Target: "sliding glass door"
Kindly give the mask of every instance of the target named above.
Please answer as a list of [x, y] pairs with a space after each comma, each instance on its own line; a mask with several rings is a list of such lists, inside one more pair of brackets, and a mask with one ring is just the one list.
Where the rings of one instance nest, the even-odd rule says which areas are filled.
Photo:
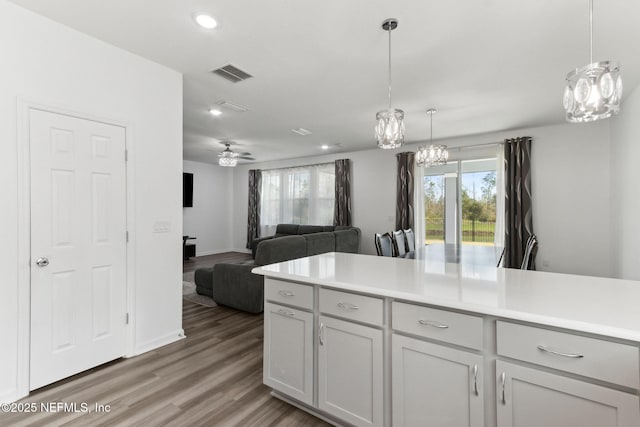
[[423, 181], [425, 212], [425, 243], [467, 244], [494, 245], [496, 218], [496, 158], [453, 161], [443, 166], [425, 168]]

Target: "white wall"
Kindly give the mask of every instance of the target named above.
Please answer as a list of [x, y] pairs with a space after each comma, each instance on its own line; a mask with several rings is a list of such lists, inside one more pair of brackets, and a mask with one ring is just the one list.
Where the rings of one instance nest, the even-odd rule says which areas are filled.
[[[18, 259], [19, 239], [24, 237], [18, 233], [18, 176], [19, 166], [18, 111], [19, 99], [128, 124], [128, 146], [130, 157], [128, 168], [128, 225], [130, 233], [128, 279], [133, 291], [129, 302], [133, 324], [131, 353], [138, 353], [178, 339], [181, 334], [181, 247], [182, 97], [182, 83], [180, 74], [41, 17], [4, 0], [0, 0], [0, 54], [2, 58], [0, 85], [0, 240], [0, 334], [0, 401], [13, 400], [25, 391], [19, 367], [28, 366], [28, 353], [24, 353], [19, 339], [29, 332], [20, 309], [28, 306], [28, 281], [19, 287], [19, 272], [28, 271], [28, 259]], [[171, 226], [169, 233], [153, 233], [154, 221], [168, 222]], [[18, 324], [26, 328], [19, 332]]]
[[640, 87], [638, 87], [624, 99], [620, 114], [612, 118], [611, 132], [612, 210], [613, 268], [615, 277], [627, 279], [640, 280], [640, 264], [638, 256], [640, 255], [640, 165], [640, 119]]
[[189, 241], [196, 244], [196, 255], [200, 256], [223, 252], [232, 247], [231, 230], [233, 199], [232, 188], [233, 173], [231, 168], [191, 161], [183, 161], [183, 168], [184, 172], [194, 173], [193, 208], [183, 208], [183, 235], [196, 236], [196, 240]]
[[[534, 200], [534, 231], [538, 235], [540, 244], [537, 260], [538, 270], [602, 276], [611, 276], [610, 236], [609, 175], [609, 122], [603, 121], [584, 125], [565, 124], [439, 141], [452, 146], [479, 144], [502, 141], [511, 136], [532, 136], [532, 188]], [[352, 158], [352, 194], [353, 224], [362, 229], [361, 253], [375, 254], [373, 239], [374, 233], [393, 229], [395, 225], [396, 152], [417, 149], [415, 144], [392, 151], [376, 149], [276, 162], [258, 163], [236, 167], [234, 174], [234, 247], [242, 248], [246, 239], [247, 183], [247, 169], [252, 168], [268, 168], [317, 163], [342, 158]]]

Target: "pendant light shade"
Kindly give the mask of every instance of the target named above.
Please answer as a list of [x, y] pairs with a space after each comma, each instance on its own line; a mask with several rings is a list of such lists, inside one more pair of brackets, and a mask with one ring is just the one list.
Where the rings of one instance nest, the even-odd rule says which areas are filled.
[[614, 61], [593, 62], [593, 0], [589, 0], [590, 12], [590, 63], [567, 74], [566, 80], [567, 84], [563, 96], [563, 105], [565, 109], [567, 121], [574, 123], [588, 122], [606, 118], [619, 112], [620, 102], [622, 95], [623, 87], [619, 64]]
[[389, 39], [389, 54], [388, 75], [389, 79], [388, 90], [388, 109], [380, 111], [376, 114], [376, 123], [375, 131], [378, 147], [385, 149], [391, 149], [403, 146], [405, 129], [404, 124], [404, 111], [391, 108], [391, 31], [398, 27], [398, 21], [395, 19], [388, 19], [383, 22], [382, 26], [383, 30], [388, 31]]
[[415, 160], [417, 165], [426, 167], [435, 166], [439, 166], [447, 164], [449, 153], [446, 145], [433, 145], [432, 141], [433, 139], [433, 130], [432, 119], [437, 110], [432, 108], [427, 110], [427, 112], [430, 116], [430, 146], [420, 146], [415, 155]]

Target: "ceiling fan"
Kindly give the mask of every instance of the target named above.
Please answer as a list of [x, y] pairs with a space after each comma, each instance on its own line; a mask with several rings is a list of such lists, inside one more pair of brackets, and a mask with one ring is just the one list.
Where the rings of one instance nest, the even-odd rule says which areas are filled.
[[223, 151], [218, 154], [219, 162], [219, 166], [233, 167], [237, 165], [238, 159], [248, 160], [252, 161], [256, 159], [252, 157], [250, 152], [237, 153], [231, 150], [230, 146], [235, 143], [228, 141], [220, 141], [226, 147]]

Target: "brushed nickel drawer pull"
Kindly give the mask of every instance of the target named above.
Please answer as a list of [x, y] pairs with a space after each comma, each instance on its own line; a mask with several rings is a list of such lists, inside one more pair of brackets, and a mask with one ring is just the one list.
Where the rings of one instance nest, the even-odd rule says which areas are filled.
[[506, 373], [504, 372], [503, 371], [500, 377], [501, 385], [501, 403], [504, 405], [506, 405], [506, 396], [505, 392], [506, 384]]
[[296, 295], [292, 292], [287, 290], [279, 290], [278, 293], [279, 295], [287, 297], [292, 297]]
[[449, 328], [449, 326], [441, 322], [436, 321], [432, 320], [424, 320], [420, 319], [418, 322], [422, 325], [429, 326], [441, 329], [445, 329]]
[[475, 396], [478, 396], [479, 394], [477, 379], [478, 379], [478, 366], [479, 365], [475, 364], [472, 369], [472, 371], [474, 379], [474, 390]]
[[346, 310], [358, 310], [360, 307], [356, 305], [348, 303], [342, 302], [343, 301], [337, 303], [337, 305], [338, 307]]
[[276, 312], [279, 314], [284, 316], [288, 316], [290, 317], [295, 316], [295, 312], [282, 309], [280, 309]]
[[320, 323], [318, 335], [319, 343], [322, 347], [324, 344], [323, 334], [324, 328], [324, 323]]
[[565, 353], [553, 350], [546, 347], [542, 345], [538, 345], [537, 348], [542, 351], [545, 352], [560, 356], [571, 358], [582, 358], [585, 356], [584, 355], [577, 353]]

